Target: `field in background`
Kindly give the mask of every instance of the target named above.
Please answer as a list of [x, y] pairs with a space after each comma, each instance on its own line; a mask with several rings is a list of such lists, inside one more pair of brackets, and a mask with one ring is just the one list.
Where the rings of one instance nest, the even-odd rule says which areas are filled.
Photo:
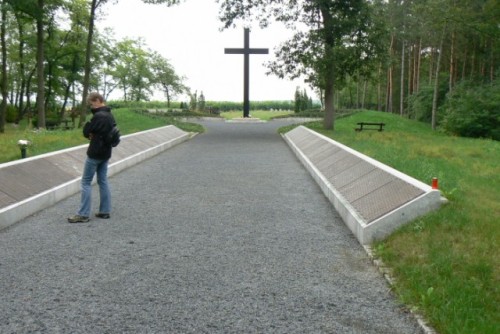
[[[250, 116], [253, 118], [258, 118], [262, 120], [270, 120], [271, 118], [286, 115], [293, 114], [293, 111], [273, 111], [253, 110], [255, 111], [250, 111]], [[243, 117], [243, 111], [233, 111], [229, 112], [223, 112], [220, 114], [222, 118], [229, 119], [239, 118]]]

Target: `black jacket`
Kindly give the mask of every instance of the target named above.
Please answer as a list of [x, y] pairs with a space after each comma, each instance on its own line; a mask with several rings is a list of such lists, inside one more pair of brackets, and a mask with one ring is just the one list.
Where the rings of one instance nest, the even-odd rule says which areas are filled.
[[106, 160], [111, 157], [112, 149], [111, 145], [104, 143], [103, 136], [111, 131], [112, 127], [116, 124], [110, 108], [106, 106], [103, 106], [92, 110], [93, 116], [90, 121], [86, 123], [83, 129], [83, 135], [90, 140], [87, 152], [88, 157], [93, 159]]

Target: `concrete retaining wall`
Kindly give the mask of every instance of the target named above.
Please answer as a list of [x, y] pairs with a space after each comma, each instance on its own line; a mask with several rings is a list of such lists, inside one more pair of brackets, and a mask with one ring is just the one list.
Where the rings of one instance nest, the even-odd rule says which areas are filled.
[[304, 127], [300, 126], [283, 135], [285, 140], [319, 185], [324, 193], [342, 217], [345, 223], [355, 235], [361, 244], [369, 244], [376, 240], [382, 239], [404, 224], [432, 210], [438, 209], [444, 201], [439, 191], [417, 180], [333, 140]]

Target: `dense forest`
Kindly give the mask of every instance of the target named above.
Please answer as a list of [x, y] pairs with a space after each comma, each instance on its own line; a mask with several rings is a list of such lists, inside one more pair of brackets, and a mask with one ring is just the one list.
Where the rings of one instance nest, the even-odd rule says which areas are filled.
[[[318, 93], [325, 111], [325, 127], [333, 128], [336, 109], [363, 108], [384, 111], [430, 123], [434, 129], [441, 129], [457, 135], [500, 139], [500, 71], [498, 58], [500, 53], [500, 3], [495, 0], [354, 0], [350, 1], [234, 0], [217, 0], [221, 9], [220, 20], [227, 28], [239, 20], [256, 19], [263, 27], [269, 20], [280, 21], [295, 30], [295, 23], [302, 22], [301, 31], [275, 51], [277, 61], [268, 64], [271, 72], [283, 78], [302, 77]], [[189, 93], [189, 89], [166, 58], [146, 46], [142, 40], [115, 40], [111, 31], [101, 31], [97, 19], [104, 3], [119, 5], [119, 1], [101, 0], [1, 0], [1, 39], [2, 61], [1, 78], [0, 133], [4, 131], [5, 122], [16, 122], [25, 117], [38, 117], [38, 127], [45, 127], [46, 118], [61, 118], [69, 110], [84, 120], [86, 111], [84, 101], [89, 90], [98, 90], [107, 96], [118, 89], [127, 101], [144, 101], [150, 98], [154, 90], [164, 91], [168, 104], [182, 93]], [[179, 0], [143, 0], [143, 2], [166, 6], [183, 3]]]
[[401, 1], [383, 1], [379, 4], [378, 17], [384, 21], [386, 31], [384, 42], [387, 52], [386, 57], [367, 75], [353, 75], [347, 79], [342, 89], [337, 91], [337, 100], [340, 107], [347, 108], [365, 108], [396, 113], [402, 116], [430, 123], [434, 129], [439, 126], [451, 133], [465, 136], [493, 138], [500, 141], [500, 2], [493, 0], [442, 0], [438, 1], [426, 0]]

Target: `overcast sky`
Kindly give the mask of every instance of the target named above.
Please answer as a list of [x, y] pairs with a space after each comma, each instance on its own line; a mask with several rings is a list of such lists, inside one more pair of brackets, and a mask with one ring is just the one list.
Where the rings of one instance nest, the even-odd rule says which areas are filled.
[[[116, 39], [143, 37], [148, 48], [158, 52], [170, 61], [178, 74], [186, 77], [185, 83], [193, 91], [203, 92], [206, 100], [229, 101], [243, 101], [243, 55], [224, 55], [224, 48], [243, 48], [243, 25], [220, 32], [221, 24], [217, 17], [219, 6], [214, 0], [187, 0], [179, 5], [171, 7], [163, 5], [146, 5], [140, 0], [121, 0], [116, 4], [108, 3], [103, 8], [104, 18], [96, 22], [101, 32], [106, 27], [113, 28]], [[250, 55], [250, 100], [256, 101], [269, 100], [293, 100], [296, 87], [309, 88], [300, 80], [290, 81], [267, 75], [263, 63], [274, 58], [273, 49], [291, 36], [291, 32], [280, 24], [275, 24], [264, 30], [256, 26], [251, 28], [250, 48], [269, 48], [269, 55]], [[155, 96], [159, 99], [163, 99], [162, 94]]]

